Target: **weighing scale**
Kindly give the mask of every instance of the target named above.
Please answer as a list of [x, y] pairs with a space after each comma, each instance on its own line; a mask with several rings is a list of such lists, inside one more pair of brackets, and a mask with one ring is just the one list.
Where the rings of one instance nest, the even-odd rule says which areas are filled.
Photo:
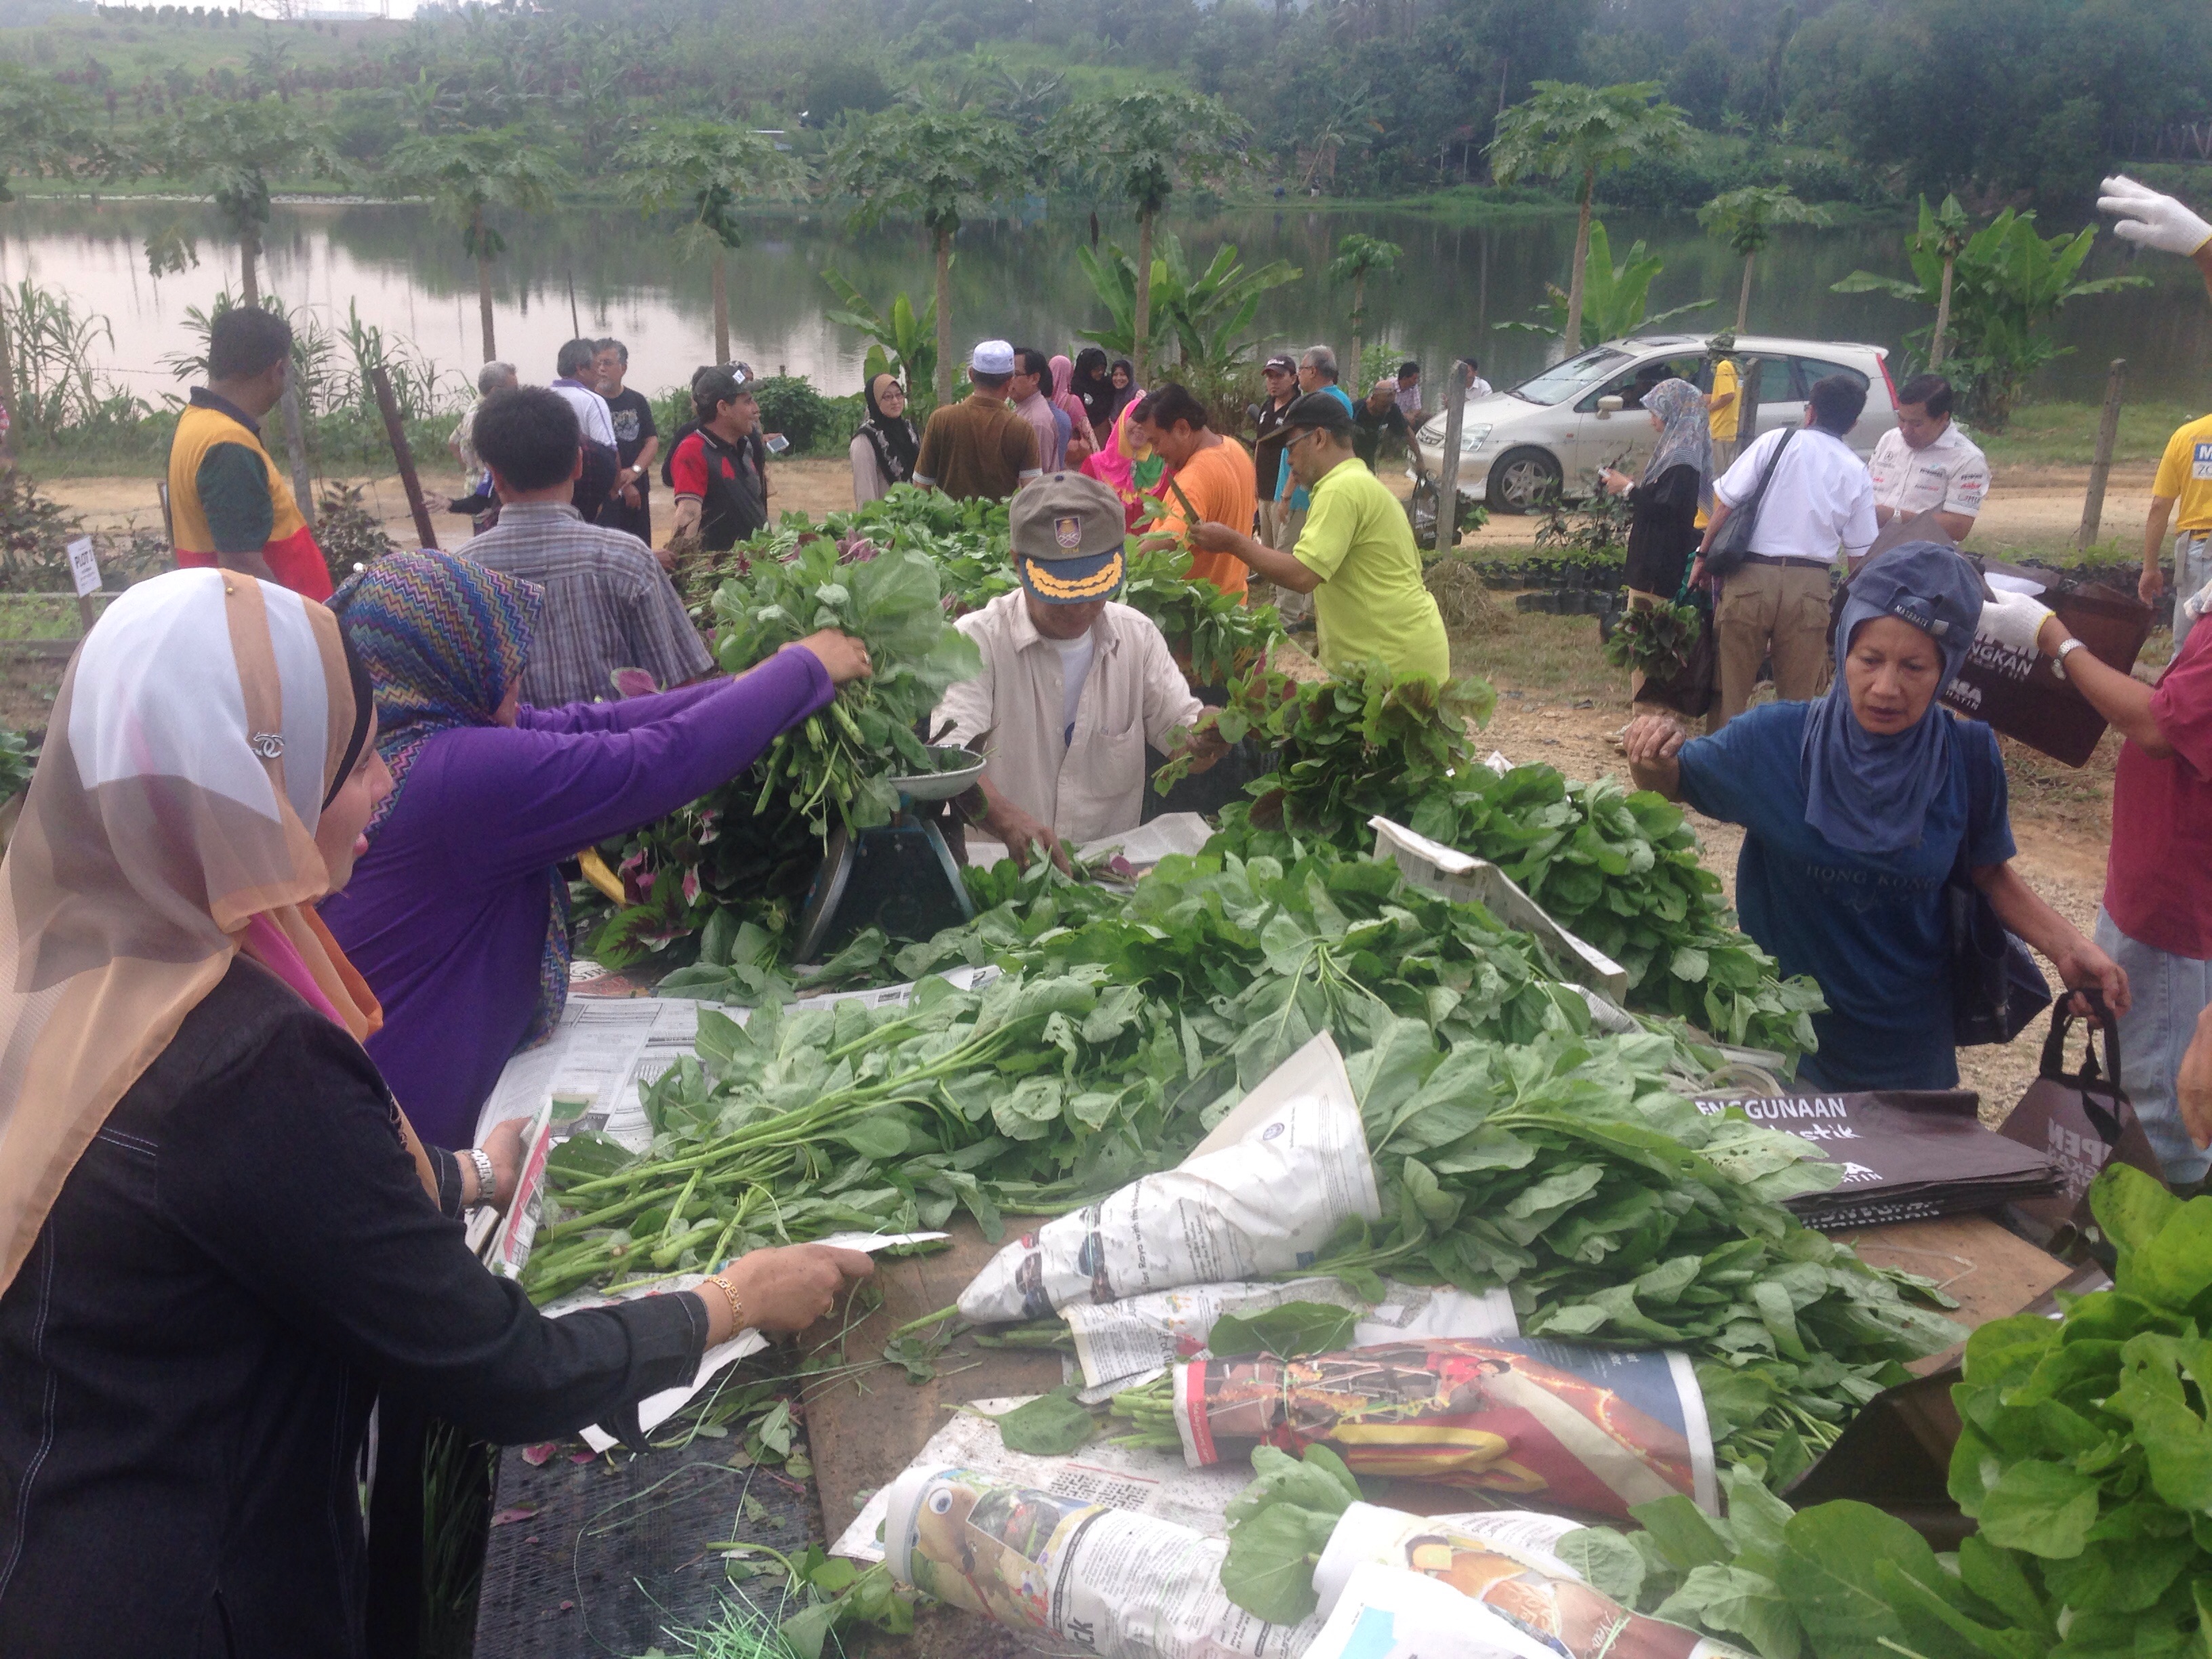
[[967, 750], [940, 746], [928, 751], [941, 763], [958, 763], [956, 769], [888, 780], [900, 793], [900, 807], [889, 823], [850, 833], [841, 824], [831, 832], [823, 864], [800, 918], [796, 961], [818, 963], [870, 926], [879, 927], [892, 939], [927, 939], [943, 929], [973, 919], [975, 911], [956, 861], [935, 821], [915, 815], [913, 803], [947, 801], [968, 792], [980, 780], [987, 763]]

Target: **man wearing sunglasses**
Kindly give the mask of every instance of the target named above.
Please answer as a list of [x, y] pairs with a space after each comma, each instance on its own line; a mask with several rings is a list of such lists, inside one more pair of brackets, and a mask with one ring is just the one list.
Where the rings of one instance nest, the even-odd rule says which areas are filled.
[[1295, 545], [1288, 553], [1268, 547], [1237, 528], [1210, 521], [1194, 527], [1190, 540], [1195, 551], [1231, 554], [1277, 586], [1314, 595], [1320, 660], [1331, 672], [1377, 660], [1399, 676], [1421, 674], [1440, 682], [1449, 675], [1449, 647], [1440, 613], [1423, 582], [1419, 557], [1404, 507], [1353, 453], [1354, 420], [1345, 401], [1331, 389], [1303, 395], [1286, 410], [1285, 452], [1292, 477], [1310, 495], [1311, 505]]

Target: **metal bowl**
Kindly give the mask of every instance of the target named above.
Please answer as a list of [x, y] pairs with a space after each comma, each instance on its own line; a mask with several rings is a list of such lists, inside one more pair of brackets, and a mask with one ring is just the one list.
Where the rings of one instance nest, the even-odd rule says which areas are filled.
[[957, 757], [965, 763], [957, 769], [939, 770], [920, 775], [893, 775], [888, 781], [910, 800], [928, 801], [951, 799], [965, 793], [977, 782], [985, 769], [986, 760], [966, 749], [940, 745], [929, 750], [933, 758], [946, 761]]

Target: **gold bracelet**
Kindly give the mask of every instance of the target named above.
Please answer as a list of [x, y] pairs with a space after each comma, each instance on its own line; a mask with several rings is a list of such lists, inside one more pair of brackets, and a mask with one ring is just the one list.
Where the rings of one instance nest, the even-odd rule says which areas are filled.
[[731, 1334], [733, 1336], [744, 1328], [744, 1305], [740, 1297], [725, 1274], [718, 1273], [707, 1276], [705, 1282], [714, 1285], [721, 1291], [728, 1304], [732, 1320]]

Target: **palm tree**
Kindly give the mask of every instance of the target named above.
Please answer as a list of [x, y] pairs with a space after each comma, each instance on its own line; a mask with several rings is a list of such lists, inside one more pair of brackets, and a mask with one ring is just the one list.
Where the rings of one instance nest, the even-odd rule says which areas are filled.
[[1936, 254], [1941, 263], [1941, 280], [1936, 313], [1930, 341], [1929, 366], [1931, 372], [1939, 371], [1944, 362], [1956, 265], [1972, 235], [1971, 224], [1955, 194], [1948, 194], [1940, 208], [1930, 210], [1923, 198], [1921, 226], [1913, 244]]
[[740, 199], [750, 196], [790, 197], [804, 188], [807, 174], [802, 161], [768, 137], [712, 120], [690, 120], [665, 124], [629, 147], [619, 158], [623, 166], [644, 176], [641, 210], [649, 214], [676, 207], [684, 215], [686, 235], [711, 244], [711, 279], [716, 363], [728, 362], [731, 357], [726, 253], [742, 245], [742, 225], [736, 210]]
[[1728, 191], [1708, 201], [1697, 211], [1699, 222], [1745, 260], [1735, 332], [1746, 332], [1755, 259], [1769, 242], [1773, 227], [1782, 224], [1826, 225], [1827, 213], [1797, 199], [1786, 186], [1751, 185]]
[[455, 133], [417, 134], [396, 145], [387, 160], [387, 177], [395, 188], [428, 192], [440, 214], [461, 229], [463, 246], [477, 264], [483, 362], [496, 358], [490, 271], [491, 263], [505, 248], [504, 239], [490, 222], [492, 214], [501, 210], [528, 214], [545, 211], [569, 180], [550, 151], [524, 129], [511, 126]]
[[[273, 173], [297, 177], [323, 174], [345, 178], [352, 172], [327, 128], [274, 96], [233, 102], [198, 97], [188, 100], [153, 141], [150, 155], [160, 172], [191, 180], [213, 200], [240, 247], [242, 303], [251, 307], [260, 304], [258, 263], [270, 210], [269, 175]], [[157, 252], [149, 242], [149, 262]]]
[[1534, 96], [1502, 114], [1488, 151], [1496, 182], [1508, 185], [1534, 175], [1577, 179], [1578, 224], [1571, 274], [1565, 337], [1570, 345], [1580, 337], [1583, 288], [1595, 182], [1600, 174], [1649, 157], [1677, 154], [1686, 145], [1688, 130], [1682, 111], [1668, 103], [1653, 101], [1661, 89], [1657, 82], [1631, 82], [1596, 88], [1576, 83], [1541, 81], [1533, 82]]
[[1327, 270], [1332, 281], [1350, 281], [1353, 286], [1353, 301], [1351, 314], [1352, 334], [1350, 363], [1358, 393], [1365, 392], [1362, 358], [1364, 323], [1364, 289], [1370, 273], [1395, 271], [1403, 249], [1395, 243], [1361, 234], [1352, 234], [1340, 240], [1336, 256]]
[[1157, 218], [1178, 185], [1216, 179], [1243, 161], [1238, 144], [1246, 129], [1243, 122], [1213, 97], [1179, 89], [1148, 88], [1118, 95], [1095, 97], [1069, 106], [1061, 118], [1060, 154], [1104, 195], [1128, 203], [1139, 216], [1133, 368], [1139, 385], [1146, 375], [1145, 348], [1149, 337], [1154, 229]]
[[899, 214], [917, 216], [932, 238], [934, 256], [937, 353], [935, 396], [940, 404], [950, 401], [953, 357], [950, 276], [951, 243], [963, 219], [984, 211], [1027, 185], [1036, 171], [1036, 149], [1010, 123], [975, 108], [953, 110], [896, 106], [852, 125], [829, 157], [829, 171], [836, 188], [860, 202], [852, 218], [856, 228], [867, 228]]

